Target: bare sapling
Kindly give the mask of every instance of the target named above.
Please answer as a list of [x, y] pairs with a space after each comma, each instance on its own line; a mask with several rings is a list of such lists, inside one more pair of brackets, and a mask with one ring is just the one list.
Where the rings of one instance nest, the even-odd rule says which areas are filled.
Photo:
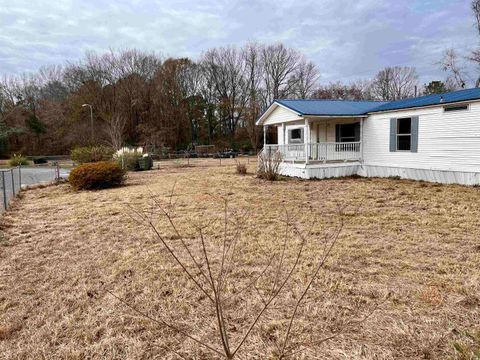
[[[191, 341], [211, 354], [212, 358], [234, 359], [240, 355], [251, 356], [250, 350], [256, 347], [258, 340], [265, 337], [261, 330], [273, 320], [281, 324], [283, 335], [271, 341], [271, 350], [258, 350], [264, 357], [281, 359], [292, 358], [310, 346], [296, 339], [295, 323], [299, 316], [299, 311], [316, 283], [341, 236], [346, 220], [345, 207], [338, 208], [336, 225], [319, 237], [315, 220], [306, 228], [300, 225], [285, 209], [285, 228], [273, 251], [267, 248], [252, 259], [247, 246], [256, 243], [258, 239], [248, 237], [247, 224], [248, 212], [231, 209], [227, 200], [221, 199], [223, 211], [221, 215], [210, 216], [207, 222], [201, 223], [192, 220], [188, 222], [190, 233], [186, 232], [185, 220], [177, 214], [176, 207], [173, 203], [173, 189], [168, 202], [162, 202], [152, 195], [152, 208], [142, 211], [132, 208], [132, 218], [151, 229], [154, 241], [158, 242], [181, 274], [199, 294], [201, 299], [197, 305], [202, 311], [204, 324], [216, 324], [211, 334], [200, 333], [198, 329], [206, 327], [189, 321], [178, 324], [164, 313], [159, 318], [137, 308], [126, 300], [108, 290], [114, 297], [134, 312], [150, 320], [160, 327], [173, 331], [178, 337]], [[175, 349], [170, 346], [166, 350], [182, 358], [191, 358], [185, 349]], [[317, 340], [315, 344], [332, 339], [344, 330], [342, 329]], [[320, 255], [313, 257], [308, 254], [312, 246], [318, 246]], [[345, 330], [365, 319], [345, 321]], [[197, 317], [200, 310], [191, 309]], [[309, 279], [303, 282], [299, 279]]]

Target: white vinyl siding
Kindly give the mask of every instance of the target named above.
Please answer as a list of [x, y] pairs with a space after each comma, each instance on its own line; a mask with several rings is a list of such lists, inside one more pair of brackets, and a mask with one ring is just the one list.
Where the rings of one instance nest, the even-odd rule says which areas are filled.
[[302, 119], [302, 117], [298, 116], [295, 112], [287, 109], [281, 106], [277, 106], [268, 117], [265, 121], [263, 125], [268, 125], [279, 124], [285, 122], [297, 121]]
[[[468, 111], [462, 111], [444, 112], [443, 106], [413, 110], [408, 110], [371, 115], [364, 122], [364, 137], [363, 148], [365, 165], [372, 165], [424, 169], [452, 170], [461, 171], [480, 171], [480, 102], [472, 102]], [[404, 118], [418, 116], [418, 152], [389, 152], [390, 128], [390, 118]]]

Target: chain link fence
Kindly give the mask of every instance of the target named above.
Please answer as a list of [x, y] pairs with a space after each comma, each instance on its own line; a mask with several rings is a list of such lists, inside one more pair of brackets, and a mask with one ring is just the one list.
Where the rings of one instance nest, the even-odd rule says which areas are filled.
[[1, 203], [0, 212], [8, 209], [10, 200], [16, 196], [24, 186], [47, 183], [68, 177], [69, 170], [60, 168], [56, 162], [53, 166], [35, 167], [23, 167], [21, 166], [13, 168], [0, 170], [0, 188], [1, 186], [0, 194], [2, 198], [0, 199]]
[[2, 210], [7, 210], [10, 200], [16, 196], [20, 192], [21, 188], [22, 179], [21, 178], [21, 167], [18, 167], [5, 170], [0, 170], [0, 182], [2, 198]]

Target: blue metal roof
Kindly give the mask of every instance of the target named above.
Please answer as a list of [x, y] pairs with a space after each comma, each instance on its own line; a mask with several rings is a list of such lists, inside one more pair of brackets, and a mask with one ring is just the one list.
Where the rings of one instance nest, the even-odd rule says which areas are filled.
[[381, 105], [386, 104], [386, 102], [372, 101], [361, 101], [339, 100], [318, 100], [282, 99], [280, 100], [274, 100], [278, 103], [294, 111], [303, 116], [311, 115], [318, 116], [356, 116], [363, 115], [377, 108]]
[[323, 100], [313, 99], [309, 100], [293, 99], [285, 99], [275, 100], [275, 102], [284, 106], [296, 112], [302, 116], [359, 116], [374, 112], [389, 111], [452, 103], [480, 99], [480, 88], [473, 88], [446, 93], [431, 95], [389, 102], [375, 101], [328, 100]]
[[480, 99], [480, 88], [473, 88], [440, 94], [436, 94], [414, 98], [395, 101], [379, 106], [375, 109], [368, 111], [370, 112], [374, 112], [395, 110], [412, 108], [444, 104], [466, 101]]

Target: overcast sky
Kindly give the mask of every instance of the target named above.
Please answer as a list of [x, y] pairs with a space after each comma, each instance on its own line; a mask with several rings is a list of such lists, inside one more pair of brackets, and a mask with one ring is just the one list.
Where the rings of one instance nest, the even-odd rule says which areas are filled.
[[70, 0], [0, 0], [0, 73], [18, 73], [35, 70], [42, 65], [63, 63], [78, 60], [87, 49], [99, 51], [130, 47], [157, 52], [165, 56], [189, 56], [195, 58], [208, 48], [230, 44], [242, 45], [247, 41], [274, 42], [280, 41], [303, 52], [318, 65], [322, 75], [321, 82], [342, 81], [371, 77], [383, 66], [403, 65], [416, 66], [423, 82], [444, 77], [436, 64], [445, 48], [452, 47], [465, 51], [478, 43], [470, 7], [470, 0], [321, 0], [314, 1], [252, 0], [248, 1], [222, 0]]

